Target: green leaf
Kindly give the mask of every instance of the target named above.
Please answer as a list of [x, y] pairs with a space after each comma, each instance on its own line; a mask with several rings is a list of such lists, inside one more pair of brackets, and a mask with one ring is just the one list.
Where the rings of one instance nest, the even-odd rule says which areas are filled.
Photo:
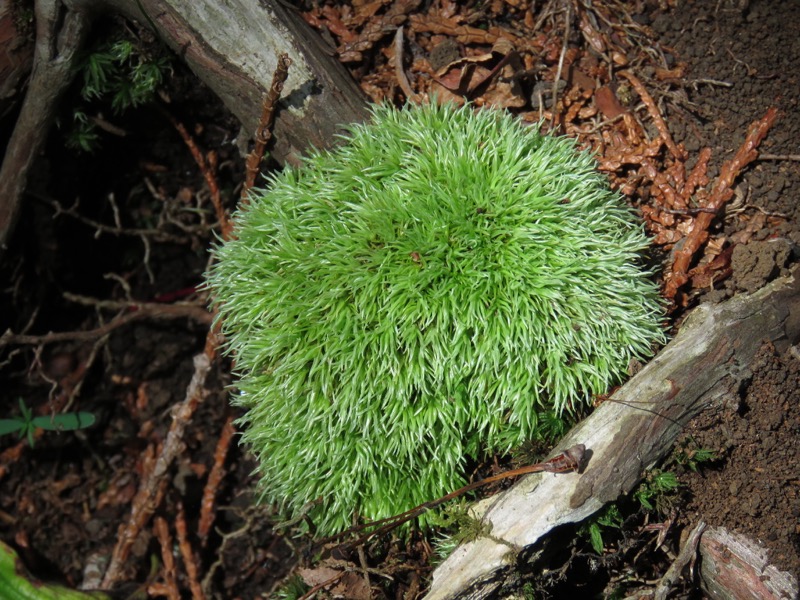
[[594, 522], [589, 525], [590, 540], [592, 547], [598, 555], [603, 555], [604, 545], [600, 525], [596, 522]]
[[32, 422], [34, 426], [42, 429], [54, 431], [69, 431], [83, 429], [90, 427], [95, 423], [95, 417], [92, 413], [84, 412], [67, 413], [50, 416], [42, 416], [34, 418]]
[[24, 428], [25, 422], [18, 419], [0, 419], [0, 435], [3, 435], [19, 431]]
[[7, 544], [0, 542], [0, 594], [4, 600], [110, 600], [111, 596], [103, 592], [84, 592], [70, 589], [60, 585], [44, 583], [33, 578], [26, 572], [17, 553]]

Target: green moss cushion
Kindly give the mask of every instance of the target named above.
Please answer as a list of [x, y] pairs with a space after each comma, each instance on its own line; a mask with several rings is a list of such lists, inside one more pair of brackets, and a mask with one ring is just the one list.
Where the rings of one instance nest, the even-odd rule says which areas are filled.
[[658, 290], [640, 266], [638, 254], [648, 245], [640, 222], [596, 170], [594, 160], [567, 138], [546, 136], [502, 112], [426, 104], [401, 110], [376, 107], [371, 124], [352, 127], [343, 145], [332, 152], [313, 154], [300, 169], [288, 169], [270, 179], [267, 189], [256, 193], [235, 217], [235, 239], [217, 248], [209, 282], [239, 374], [237, 404], [245, 408], [243, 440], [257, 457], [264, 499], [281, 504], [290, 515], [320, 497], [311, 514], [321, 535], [348, 528], [354, 517], [376, 519], [396, 514], [461, 486], [465, 460], [486, 451], [504, 451], [536, 434], [539, 417], [549, 410], [560, 414], [621, 380], [631, 358], [645, 358], [663, 338]]

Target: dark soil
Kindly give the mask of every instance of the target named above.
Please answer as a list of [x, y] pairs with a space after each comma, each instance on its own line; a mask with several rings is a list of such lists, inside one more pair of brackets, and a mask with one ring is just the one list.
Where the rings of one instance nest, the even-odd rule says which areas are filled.
[[[45, 415], [51, 403], [70, 399], [72, 409], [94, 412], [99, 422], [90, 430], [73, 434], [44, 433], [31, 449], [10, 436], [0, 438], [0, 539], [18, 550], [26, 566], [40, 578], [63, 580], [74, 587], [91, 580], [91, 567], [105, 564], [129, 515], [143, 467], [143, 451], [162, 442], [171, 423], [170, 408], [183, 399], [193, 371], [192, 358], [202, 351], [208, 324], [191, 318], [141, 320], [103, 336], [80, 336], [126, 310], [88, 306], [64, 297], [65, 292], [123, 304], [127, 296], [150, 302], [194, 301], [205, 269], [214, 220], [198, 169], [175, 132], [159, 112], [145, 110], [114, 120], [130, 134], [123, 139], [107, 138], [96, 155], [64, 154], [62, 132], [56, 131], [38, 167], [11, 247], [2, 260], [1, 328], [46, 337], [49, 332], [77, 332], [73, 337], [44, 345], [31, 342], [1, 347], [3, 418], [18, 415], [18, 397]], [[800, 2], [732, 1], [682, 3], [676, 10], [662, 11], [655, 3], [639, 15], [689, 65], [685, 84], [658, 98], [672, 133], [692, 154], [704, 146], [713, 149], [711, 175], [738, 150], [748, 126], [773, 105], [782, 111], [760, 150], [779, 157], [758, 159], [739, 179], [736, 199], [716, 225], [715, 240], [737, 244], [732, 253], [732, 275], [712, 289], [692, 292], [690, 304], [721, 301], [734, 294], [758, 289], [797, 262], [800, 239], [800, 112], [797, 107], [800, 72]], [[800, 354], [797, 347], [764, 347], [750, 368], [752, 377], [721, 411], [701, 414], [688, 428], [680, 446], [715, 450], [716, 460], [700, 464], [698, 472], [678, 468], [682, 489], [672, 505], [677, 519], [665, 546], [677, 551], [681, 532], [700, 520], [745, 534], [764, 545], [776, 567], [800, 574]], [[304, 559], [301, 543], [274, 531], [271, 509], [255, 505], [251, 460], [232, 444], [225, 476], [218, 486], [215, 528], [206, 540], [191, 540], [212, 598], [268, 598]], [[223, 424], [229, 416], [230, 363], [221, 359], [214, 364], [205, 399], [184, 436], [184, 450], [171, 475], [166, 496], [156, 513], [173, 525], [180, 505], [191, 528], [196, 526], [203, 490]], [[232, 141], [238, 132], [236, 123], [189, 74], [176, 65], [169, 108], [193, 129], [201, 147], [216, 150], [229, 209], [235, 202], [243, 162]], [[383, 575], [372, 574], [373, 597], [421, 597], [430, 570], [428, 542], [415, 539], [407, 544], [389, 542], [370, 548], [367, 557], [341, 557], [360, 567], [367, 561]], [[628, 568], [622, 563], [641, 532], [642, 514], [632, 507], [621, 538], [608, 537], [605, 557], [597, 558], [586, 544], [566, 559], [583, 578], [580, 586], [549, 583], [550, 595], [572, 599], [598, 593]], [[162, 229], [170, 235], [144, 246], [141, 236], [103, 232], [71, 215], [55, 216], [54, 202], [67, 209], [78, 198], [81, 218], [114, 224], [112, 193], [126, 228], [154, 228], [167, 207], [183, 206]], [[127, 581], [148, 582], [151, 557], [162, 556], [151, 525], [145, 526], [127, 563]], [[653, 549], [642, 572], [658, 579], [671, 561]], [[694, 580], [686, 578], [681, 597], [703, 597]], [[582, 587], [593, 578], [603, 581], [597, 586]], [[189, 597], [185, 577], [179, 587]]]
[[[764, 348], [751, 368], [754, 376], [720, 414], [702, 414], [687, 430], [699, 446], [716, 450], [721, 460], [713, 467], [684, 478], [688, 500], [682, 519], [689, 523], [703, 517], [708, 523], [744, 533], [766, 546], [776, 566], [800, 574], [800, 377], [800, 356], [795, 348]], [[798, 109], [800, 9], [799, 2], [757, 2], [686, 3], [681, 10], [655, 16], [652, 25], [690, 64], [689, 80], [714, 80], [730, 83], [731, 87], [699, 83], [689, 99], [703, 118], [700, 122], [676, 115], [668, 123], [690, 148], [710, 146], [717, 164], [732, 154], [741, 143], [748, 124], [772, 105], [780, 106], [783, 114], [761, 149], [767, 154], [798, 154], [800, 134], [800, 113]], [[796, 256], [800, 235], [800, 161], [761, 160], [743, 176], [739, 188], [746, 210], [726, 217], [724, 233], [734, 238], [744, 230], [753, 233], [747, 244], [736, 246], [732, 258], [733, 275], [723, 289], [712, 292], [707, 300], [715, 301], [740, 291], [754, 291], [783, 271]], [[771, 222], [773, 214], [787, 215]]]

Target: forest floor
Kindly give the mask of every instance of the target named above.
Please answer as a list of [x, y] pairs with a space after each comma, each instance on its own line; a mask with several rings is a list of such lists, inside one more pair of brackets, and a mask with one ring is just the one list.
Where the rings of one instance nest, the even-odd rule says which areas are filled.
[[[797, 105], [800, 74], [800, 2], [639, 2], [624, 10], [615, 2], [594, 2], [593, 13], [581, 5], [550, 2], [531, 13], [524, 0], [485, 3], [412, 2], [307, 6], [303, 17], [329, 41], [370, 98], [400, 102], [415, 93], [466, 94], [473, 102], [504, 106], [526, 120], [558, 127], [598, 153], [601, 167], [642, 213], [663, 262], [663, 286], [672, 306], [672, 334], [692, 307], [758, 289], [797, 263], [800, 240], [800, 112]], [[93, 154], [64, 151], [64, 130], [55, 130], [36, 170], [15, 236], [3, 259], [1, 309], [0, 369], [6, 418], [20, 417], [19, 398], [38, 415], [54, 410], [91, 412], [97, 420], [91, 428], [73, 433], [37, 432], [34, 445], [10, 435], [0, 438], [0, 539], [15, 548], [36, 577], [94, 588], [141, 500], [136, 491], [151, 472], [197, 367], [192, 359], [203, 354], [209, 323], [202, 283], [216, 222], [203, 176], [179, 135], [159, 111], [146, 106], [111, 119], [126, 137], [104, 136]], [[424, 595], [433, 559], [430, 541], [416, 536], [406, 543], [389, 538], [320, 566], [308, 562], [307, 539], [274, 527], [277, 518], [270, 507], [256, 505], [252, 459], [231, 438], [230, 361], [218, 358], [210, 366], [196, 410], [182, 433], [170, 472], [154, 484], [155, 519], [139, 524], [115, 583], [127, 594], [138, 587], [150, 596], [219, 598], [298, 597], [327, 579], [336, 581], [311, 595], [356, 598], [418, 598]], [[621, 527], [604, 527], [602, 553], [593, 549], [588, 535], [573, 539], [559, 579], [526, 581], [539, 597], [564, 598], [645, 595], [671, 563], [684, 535], [699, 519], [746, 535], [764, 545], [775, 567], [800, 573], [800, 354], [795, 347], [764, 347], [750, 368], [752, 376], [725, 410], [699, 415], [687, 428], [679, 447], [714, 451], [714, 458], [690, 470], [673, 459], [661, 467], [675, 471], [681, 486], [650, 511], [624, 500]], [[239, 125], [177, 62], [166, 85], [171, 113], [185, 123], [200, 146], [215, 153], [216, 175], [227, 207], [233, 209], [245, 168], [235, 143]], [[775, 106], [778, 118], [764, 129], [759, 158], [743, 166], [732, 187], [735, 193], [708, 224], [709, 241], [696, 247], [681, 270], [681, 252], [692, 243], [695, 201], [714, 199], [685, 174], [706, 172], [712, 185], [741, 147], [751, 125], [765, 118]], [[396, 78], [394, 31], [405, 23], [404, 65], [408, 82]], [[703, 598], [696, 577], [686, 572], [673, 597]], [[646, 524], [669, 523], [662, 545], [656, 546]], [[567, 51], [562, 54], [565, 14], [571, 14]], [[562, 78], [553, 111], [553, 80]], [[658, 125], [653, 112], [662, 115], [668, 131]], [[667, 185], [680, 197], [668, 203]], [[640, 85], [653, 97], [645, 103]]]

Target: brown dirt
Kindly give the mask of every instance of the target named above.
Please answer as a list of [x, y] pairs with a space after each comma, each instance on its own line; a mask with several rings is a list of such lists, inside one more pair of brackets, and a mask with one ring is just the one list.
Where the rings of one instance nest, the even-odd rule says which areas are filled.
[[[723, 526], [747, 535], [765, 545], [776, 565], [795, 574], [800, 573], [800, 382], [800, 356], [795, 348], [764, 348], [752, 366], [753, 376], [736, 399], [718, 414], [703, 414], [687, 428], [698, 446], [717, 450], [721, 461], [713, 468], [685, 476], [688, 503], [682, 518], [688, 523], [703, 517], [710, 525]], [[800, 36], [800, 2], [755, 2], [687, 3], [678, 11], [654, 16], [652, 27], [690, 63], [689, 81], [707, 79], [729, 82], [731, 87], [700, 83], [689, 99], [704, 118], [700, 123], [677, 115], [669, 121], [688, 148], [710, 146], [718, 162], [736, 150], [749, 123], [774, 103], [784, 111], [762, 148], [766, 154], [797, 154], [800, 129], [797, 92], [800, 76], [796, 63]], [[753, 230], [753, 239], [734, 249], [732, 260], [733, 275], [722, 289], [708, 294], [713, 302], [739, 291], [753, 291], [782, 272], [798, 251], [800, 214], [800, 162], [761, 160], [743, 176], [738, 188], [749, 209], [725, 219], [725, 233], [730, 236], [743, 229]], [[765, 211], [788, 216], [770, 226]]]
[[[4, 416], [15, 414], [18, 397], [46, 412], [50, 400], [73, 393], [75, 381], [81, 381], [76, 407], [96, 413], [99, 425], [78, 435], [45, 434], [34, 446], [0, 462], [0, 539], [17, 547], [26, 565], [41, 577], [62, 579], [75, 586], [85, 579], [86, 566], [107, 557], [128, 514], [141, 475], [143, 450], [162, 441], [170, 424], [169, 409], [183, 398], [192, 370], [191, 357], [201, 351], [207, 326], [188, 319], [142, 322], [119, 330], [98, 344], [75, 339], [48, 345], [40, 355], [33, 344], [1, 349]], [[167, 228], [173, 238], [153, 245], [147, 262], [140, 238], [106, 234], [66, 216], [53, 217], [52, 198], [68, 207], [79, 196], [82, 216], [112, 224], [114, 215], [107, 196], [114, 192], [128, 227], [148, 227], [171, 200], [208, 211], [196, 167], [163, 117], [146, 111], [114, 120], [132, 133], [125, 140], [105, 139], [102, 151], [91, 157], [64, 156], [57, 133], [38, 169], [15, 239], [2, 264], [5, 285], [0, 296], [1, 328], [43, 335], [50, 331], [82, 331], [98, 326], [96, 310], [63, 299], [63, 292], [79, 293], [105, 300], [125, 300], [124, 287], [102, 277], [112, 271], [130, 287], [135, 298], [159, 302], [175, 294], [190, 299], [202, 277], [212, 230], [206, 226], [190, 236], [177, 227]], [[677, 10], [662, 11], [655, 2], [643, 4], [638, 20], [652, 27], [689, 65], [685, 83], [658, 97], [672, 133], [693, 153], [706, 146], [713, 150], [712, 174], [737, 151], [749, 124], [775, 104], [782, 114], [760, 149], [775, 155], [798, 155], [799, 113], [800, 2], [732, 1], [682, 3]], [[715, 449], [719, 459], [700, 466], [699, 473], [678, 469], [683, 487], [674, 507], [679, 515], [665, 546], [677, 551], [681, 532], [699, 519], [746, 534], [763, 544], [778, 567], [800, 573], [800, 359], [797, 348], [764, 347], [751, 368], [753, 376], [722, 411], [701, 415], [687, 429], [686, 447]], [[738, 292], [755, 290], [797, 261], [800, 238], [800, 161], [763, 159], [751, 165], [738, 181], [738, 207], [730, 206], [713, 231], [716, 240], [741, 243], [732, 250], [732, 275], [713, 289], [692, 292], [691, 303], [720, 301]], [[212, 598], [266, 598], [305, 557], [295, 541], [274, 531], [269, 508], [254, 508], [252, 462], [233, 445], [218, 492], [217, 529], [204, 544], [193, 540], [204, 573], [211, 572]], [[185, 449], [171, 475], [168, 494], [157, 514], [173, 523], [180, 502], [191, 525], [196, 525], [203, 489], [221, 427], [230, 412], [226, 402], [230, 364], [215, 364], [206, 399], [184, 438]], [[628, 560], [643, 547], [641, 527], [644, 516], [632, 509], [618, 541], [608, 535], [606, 555], [597, 558], [585, 541], [574, 543], [572, 557], [579, 583], [548, 582], [551, 597], [575, 598], [596, 594], [629, 572], [650, 580], [662, 575], [670, 560], [653, 550]], [[199, 125], [195, 132], [201, 145], [219, 151], [223, 186], [232, 206], [242, 162], [229, 140], [237, 133], [236, 123], [180, 67], [173, 83], [174, 112]], [[393, 576], [393, 584], [373, 574], [374, 597], [417, 596], [429, 571], [427, 542], [389, 543], [370, 548], [369, 565]], [[161, 552], [149, 525], [133, 549], [126, 580], [146, 581], [151, 558]], [[685, 581], [681, 597], [702, 597], [694, 580]], [[0, 452], [15, 448], [15, 438], [0, 438]], [[357, 74], [366, 81], [382, 79], [360, 66]], [[358, 556], [345, 556], [351, 564], [362, 565]]]

